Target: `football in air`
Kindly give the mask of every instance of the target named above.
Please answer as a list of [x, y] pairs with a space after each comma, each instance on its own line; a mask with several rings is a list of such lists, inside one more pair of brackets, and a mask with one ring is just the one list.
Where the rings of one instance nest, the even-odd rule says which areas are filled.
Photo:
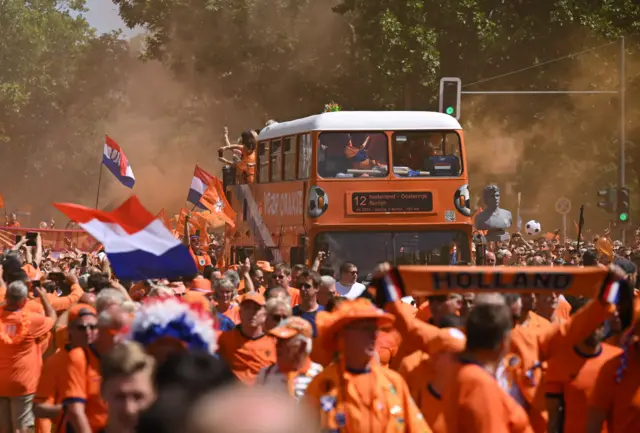
[[528, 235], [533, 236], [534, 236], [540, 233], [542, 229], [541, 225], [538, 221], [534, 220], [531, 220], [526, 223], [525, 229]]
[[328, 196], [322, 188], [316, 186], [312, 186], [309, 192], [308, 211], [310, 216], [316, 218], [322, 215], [328, 208]]

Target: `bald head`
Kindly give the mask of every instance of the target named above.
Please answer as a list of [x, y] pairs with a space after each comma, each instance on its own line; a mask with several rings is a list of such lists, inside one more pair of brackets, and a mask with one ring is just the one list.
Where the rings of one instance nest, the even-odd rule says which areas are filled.
[[94, 293], [86, 292], [80, 297], [78, 303], [85, 304], [89, 305], [95, 308], [96, 306], [96, 296]]
[[[208, 394], [199, 399], [192, 408], [187, 418], [186, 433], [318, 433], [318, 426], [313, 423], [314, 417], [302, 405], [298, 405], [288, 394], [265, 388], [247, 388], [234, 386]], [[249, 417], [246, 410], [247, 406], [252, 408]]]
[[503, 295], [499, 293], [480, 293], [475, 296], [474, 301], [474, 305], [505, 305], [505, 299]]

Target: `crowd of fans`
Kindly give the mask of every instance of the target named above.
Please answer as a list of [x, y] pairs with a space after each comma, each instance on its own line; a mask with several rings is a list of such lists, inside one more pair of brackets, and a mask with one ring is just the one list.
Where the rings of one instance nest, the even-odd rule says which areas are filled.
[[[453, 294], [424, 297], [396, 296], [407, 288], [392, 286], [389, 265], [381, 263], [373, 275], [361, 276], [355, 263], [343, 263], [338, 270], [325, 266], [322, 251], [309, 267], [247, 259], [224, 267], [219, 244], [201, 245], [197, 235], [185, 239], [200, 273], [177, 280], [120, 281], [113, 275], [106, 254], [71, 250], [56, 258], [43, 249], [39, 237], [32, 248], [23, 240], [1, 255], [0, 275], [0, 433], [35, 432], [113, 433], [142, 432], [301, 432], [377, 433], [382, 432], [631, 432], [640, 430], [640, 360], [636, 351], [635, 325], [626, 328], [605, 295], [590, 300], [551, 293], [541, 295]], [[485, 259], [489, 266], [611, 266], [607, 284], [622, 279], [635, 288], [637, 276], [636, 259], [639, 235], [629, 247], [604, 237], [585, 243], [560, 242], [556, 236], [529, 242], [516, 235], [506, 246], [492, 246]]]

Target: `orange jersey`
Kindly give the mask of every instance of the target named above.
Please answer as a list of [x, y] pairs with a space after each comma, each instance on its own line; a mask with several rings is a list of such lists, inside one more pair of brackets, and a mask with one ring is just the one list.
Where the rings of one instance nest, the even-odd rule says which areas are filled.
[[407, 385], [399, 374], [373, 363], [368, 372], [352, 373], [343, 371], [339, 363], [333, 363], [315, 377], [306, 390], [305, 401], [320, 414], [321, 427], [327, 431], [393, 433], [422, 433], [431, 431], [410, 395]]
[[[529, 407], [528, 411], [532, 426], [536, 432], [546, 432], [546, 403], [544, 388], [538, 389], [543, 380], [543, 363], [568, 347], [573, 347], [586, 339], [609, 315], [609, 307], [598, 301], [591, 301], [564, 323], [555, 323], [548, 327], [534, 329], [526, 327], [516, 326], [511, 333], [511, 345], [508, 357], [507, 375], [514, 385], [514, 389], [509, 391], [514, 397], [524, 399], [519, 403]], [[512, 394], [516, 388], [519, 395]]]
[[568, 348], [549, 359], [546, 374], [546, 393], [548, 398], [561, 398], [564, 402], [564, 422], [563, 433], [584, 433], [586, 429], [586, 419], [588, 407], [588, 401], [592, 394], [595, 386], [595, 379], [602, 366], [608, 361], [621, 353], [621, 349], [603, 343], [599, 352], [592, 355], [586, 355], [579, 352], [577, 348]]
[[594, 389], [589, 402], [589, 407], [605, 412], [608, 431], [612, 433], [627, 433], [640, 431], [640, 358], [637, 345], [630, 350], [626, 368], [622, 373], [620, 382], [616, 381], [621, 363], [621, 356], [610, 359], [602, 367], [597, 377]]
[[42, 353], [39, 342], [52, 328], [54, 324], [54, 319], [25, 310], [13, 311], [8, 311], [3, 308], [0, 312], [0, 332], [2, 336], [0, 340], [0, 395], [7, 397], [22, 396], [35, 393], [42, 367]]
[[448, 433], [500, 433], [533, 432], [526, 412], [514, 399], [501, 389], [495, 378], [482, 367], [476, 364], [459, 361], [450, 367], [450, 371], [438, 373], [445, 374], [445, 382], [442, 394], [442, 407]]
[[193, 251], [191, 247], [189, 247], [189, 251], [196, 265], [199, 272], [203, 272], [204, 268], [211, 265], [211, 260], [209, 256], [210, 255], [204, 254], [200, 255], [196, 255]]
[[436, 373], [428, 355], [419, 351], [417, 351], [403, 359], [398, 371], [405, 380], [409, 387], [411, 395], [425, 418], [426, 422], [434, 433], [448, 433], [446, 427], [440, 393], [435, 390], [432, 383]]
[[553, 316], [555, 320], [559, 320], [561, 321], [568, 320], [571, 315], [572, 308], [570, 303], [561, 297], [558, 299], [558, 303], [555, 311]]
[[239, 324], [240, 322], [240, 315], [239, 313], [240, 309], [238, 305], [234, 303], [233, 303], [224, 311], [218, 311], [222, 314], [232, 320], [235, 324]]
[[242, 334], [239, 326], [230, 331], [224, 332], [219, 336], [218, 344], [219, 346], [218, 353], [227, 363], [237, 377], [245, 384], [253, 384], [262, 368], [276, 363], [276, 341], [275, 337], [265, 334], [257, 338], [251, 339]]
[[[92, 432], [98, 432], [106, 426], [107, 420], [107, 407], [101, 396], [100, 388], [101, 384], [100, 367], [100, 362], [99, 358], [92, 348], [77, 347], [69, 351], [61, 351], [63, 360], [59, 361], [65, 366], [61, 371], [60, 380], [60, 400], [65, 406], [74, 403], [83, 403], [85, 407], [85, 413], [91, 428]], [[63, 412], [63, 416], [59, 424], [60, 428], [57, 432], [64, 433], [68, 431], [69, 420], [65, 417]]]
[[[34, 403], [41, 403], [56, 404], [61, 402], [60, 397], [60, 391], [61, 385], [60, 380], [65, 367], [64, 363], [66, 359], [64, 353], [66, 349], [58, 350], [44, 361], [39, 383], [34, 399]], [[58, 425], [61, 419], [61, 415], [53, 420], [47, 419], [37, 419], [37, 426], [36, 430], [40, 430], [44, 433], [51, 433], [51, 425]]]
[[527, 327], [536, 330], [545, 329], [551, 326], [551, 323], [545, 318], [530, 310], [527, 314], [526, 320], [520, 326]]
[[289, 296], [291, 300], [291, 306], [293, 307], [299, 304], [300, 304], [301, 298], [299, 289], [293, 287], [289, 287], [288, 290]]

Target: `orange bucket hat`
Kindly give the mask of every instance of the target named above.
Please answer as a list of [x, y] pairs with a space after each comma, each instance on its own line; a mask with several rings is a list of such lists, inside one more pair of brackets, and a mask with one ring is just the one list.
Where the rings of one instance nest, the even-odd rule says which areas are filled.
[[331, 313], [331, 317], [324, 321], [319, 329], [323, 329], [319, 336], [321, 340], [321, 344], [327, 348], [336, 349], [336, 344], [338, 336], [345, 327], [353, 322], [360, 320], [376, 320], [378, 328], [383, 328], [391, 326], [395, 320], [394, 316], [380, 310], [368, 300], [363, 298], [360, 298], [352, 301], [346, 301], [342, 303]]

